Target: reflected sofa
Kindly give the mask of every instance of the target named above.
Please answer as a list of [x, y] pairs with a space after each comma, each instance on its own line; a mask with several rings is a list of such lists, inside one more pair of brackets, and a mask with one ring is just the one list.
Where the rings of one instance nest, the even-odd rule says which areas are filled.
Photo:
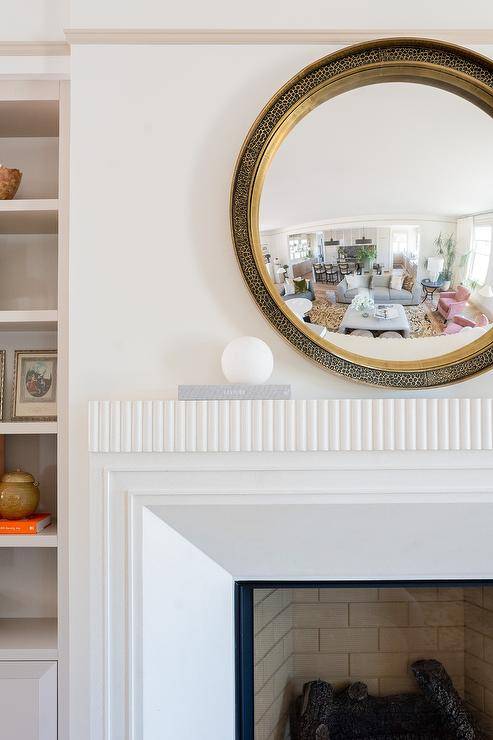
[[345, 277], [336, 287], [336, 299], [338, 303], [350, 303], [362, 288], [366, 288], [371, 290], [375, 303], [385, 303], [390, 304], [394, 303], [404, 305], [416, 305], [420, 302], [421, 296], [421, 285], [415, 284], [412, 291], [403, 289], [398, 290], [390, 287], [390, 275], [384, 274], [380, 276], [376, 275], [364, 275], [358, 276], [360, 285], [350, 289]]

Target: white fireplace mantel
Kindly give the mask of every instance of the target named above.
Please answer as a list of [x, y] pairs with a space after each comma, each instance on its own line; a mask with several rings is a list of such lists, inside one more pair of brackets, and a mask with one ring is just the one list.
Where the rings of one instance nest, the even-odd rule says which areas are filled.
[[202, 740], [230, 740], [234, 735], [234, 587], [237, 580], [419, 580], [491, 578], [492, 549], [491, 538], [493, 446], [492, 400], [488, 399], [408, 399], [388, 400], [309, 400], [249, 402], [103, 401], [91, 403], [89, 423], [91, 542], [87, 553], [90, 584], [91, 740], [187, 740], [194, 735], [199, 715]]
[[493, 403], [491, 398], [462, 399], [442, 398], [402, 398], [398, 399], [359, 399], [263, 401], [182, 401], [168, 400], [92, 401], [89, 410], [89, 450], [94, 453], [198, 452], [273, 452], [336, 451], [448, 451], [493, 450]]

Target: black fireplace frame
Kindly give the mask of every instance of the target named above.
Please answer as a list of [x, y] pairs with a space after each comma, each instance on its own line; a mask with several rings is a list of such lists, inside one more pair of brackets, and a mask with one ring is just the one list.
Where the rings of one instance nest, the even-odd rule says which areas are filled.
[[341, 580], [335, 581], [288, 581], [284, 580], [266, 581], [236, 581], [235, 586], [235, 658], [236, 740], [254, 740], [254, 608], [253, 593], [255, 589], [296, 588], [369, 588], [444, 587], [493, 586], [493, 579], [430, 579], [362, 581]]

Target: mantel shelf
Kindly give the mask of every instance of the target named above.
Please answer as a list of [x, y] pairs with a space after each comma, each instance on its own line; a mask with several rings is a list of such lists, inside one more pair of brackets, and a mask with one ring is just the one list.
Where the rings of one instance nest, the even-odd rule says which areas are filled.
[[344, 399], [252, 401], [94, 401], [89, 404], [89, 448], [91, 452], [108, 453], [181, 452], [218, 452], [431, 451], [493, 450], [493, 399], [406, 398], [402, 399]]
[[58, 318], [56, 310], [28, 310], [14, 311], [0, 310], [0, 332], [5, 331], [56, 331]]

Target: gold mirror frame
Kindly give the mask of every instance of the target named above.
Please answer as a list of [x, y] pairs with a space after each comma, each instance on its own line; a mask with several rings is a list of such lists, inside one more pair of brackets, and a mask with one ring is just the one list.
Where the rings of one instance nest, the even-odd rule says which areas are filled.
[[303, 327], [303, 322], [288, 312], [282, 299], [269, 280], [261, 249], [258, 217], [261, 194], [268, 167], [277, 150], [296, 123], [317, 106], [336, 95], [362, 86], [384, 82], [411, 82], [430, 85], [452, 92], [472, 102], [493, 117], [493, 61], [466, 49], [442, 42], [415, 38], [392, 38], [350, 46], [325, 57], [306, 67], [278, 91], [263, 109], [248, 133], [236, 163], [231, 192], [231, 228], [236, 255], [244, 278], [258, 306], [273, 326], [302, 354], [322, 367], [356, 381], [382, 386], [409, 389], [440, 386], [461, 381], [490, 369], [493, 365], [493, 329], [462, 349], [435, 358], [406, 362], [390, 362], [361, 356], [337, 347], [324, 339], [308, 336]]

